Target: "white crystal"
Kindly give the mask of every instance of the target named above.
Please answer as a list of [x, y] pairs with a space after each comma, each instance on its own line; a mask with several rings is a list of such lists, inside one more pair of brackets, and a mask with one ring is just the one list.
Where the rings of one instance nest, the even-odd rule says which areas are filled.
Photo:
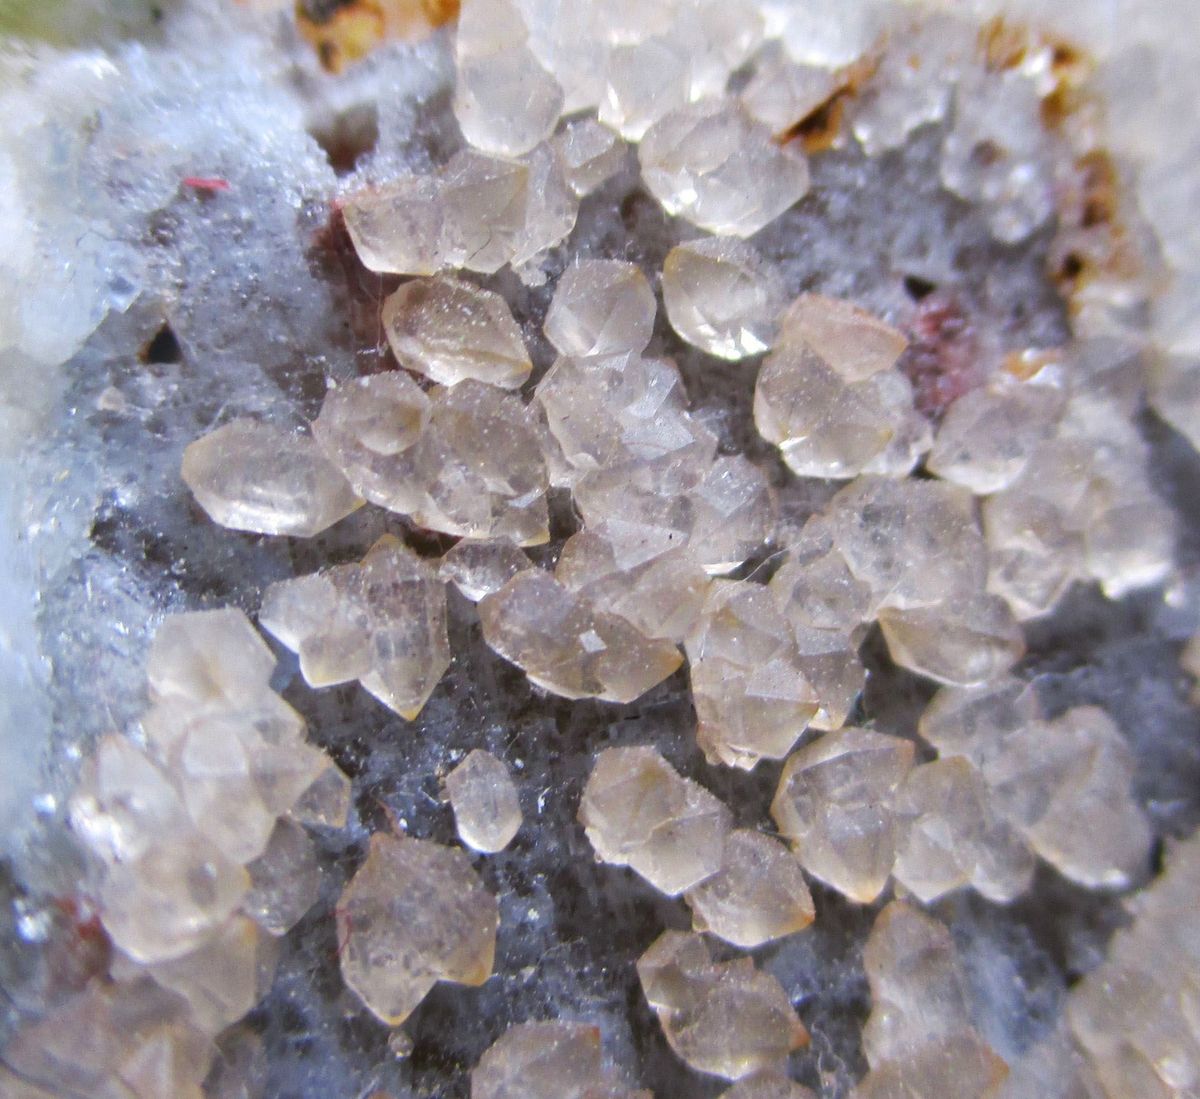
[[581, 198], [595, 190], [623, 168], [626, 157], [626, 146], [613, 131], [589, 117], [569, 121], [553, 138], [551, 142], [566, 181], [576, 196]]
[[634, 264], [613, 260], [583, 260], [573, 264], [564, 271], [557, 284], [544, 326], [546, 336], [562, 355], [580, 357], [641, 353], [652, 337], [656, 306], [654, 295], [644, 275]]
[[533, 566], [527, 555], [511, 541], [504, 539], [486, 540], [462, 539], [443, 556], [439, 569], [439, 576], [443, 579], [452, 582], [467, 599], [477, 602], [485, 596], [499, 590], [516, 574]]
[[606, 68], [606, 82], [599, 110], [599, 121], [618, 131], [628, 141], [639, 142], [649, 127], [673, 110], [684, 106], [688, 101], [692, 80], [688, 56], [676, 41], [666, 37], [651, 37], [637, 43], [617, 46], [610, 51]]
[[505, 765], [489, 752], [477, 749], [468, 754], [446, 777], [445, 784], [454, 814], [459, 837], [467, 846], [484, 853], [496, 853], [508, 846], [521, 826], [522, 817], [516, 788]]

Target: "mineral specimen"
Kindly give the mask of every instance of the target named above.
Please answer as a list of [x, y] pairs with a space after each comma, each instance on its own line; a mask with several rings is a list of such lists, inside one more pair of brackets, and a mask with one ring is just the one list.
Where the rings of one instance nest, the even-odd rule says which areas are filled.
[[662, 36], [651, 36], [640, 41], [616, 46], [609, 52], [605, 86], [598, 113], [599, 121], [618, 131], [627, 141], [640, 141], [651, 126], [673, 110], [683, 107], [689, 100], [691, 77], [689, 58], [679, 43]]
[[356, 680], [383, 704], [410, 720], [418, 714], [451, 661], [447, 636], [445, 587], [432, 568], [392, 537], [381, 538], [361, 561], [272, 585], [265, 593], [259, 619], [264, 628], [299, 656], [301, 671], [309, 685], [323, 687]]
[[342, 975], [349, 986], [373, 1014], [393, 1027], [400, 1024], [412, 1013], [439, 980], [478, 986], [491, 976], [499, 916], [496, 898], [484, 888], [463, 851], [416, 838], [378, 834], [372, 837], [368, 856], [344, 890], [336, 910]]
[[182, 478], [209, 516], [224, 527], [258, 533], [310, 537], [335, 524], [362, 504], [348, 483], [309, 437], [294, 434], [255, 420], [237, 419], [201, 437], [185, 449], [182, 466]]
[[412, 279], [384, 300], [381, 319], [398, 363], [440, 384], [450, 386], [470, 378], [509, 389], [519, 388], [533, 369], [518, 327], [505, 301], [498, 295], [452, 279]]
[[265, 930], [274, 935], [285, 935], [316, 902], [320, 879], [320, 872], [312, 842], [305, 830], [289, 819], [282, 819], [276, 825], [262, 854], [247, 866], [251, 886], [243, 903], [243, 909]]
[[738, 947], [753, 948], [803, 929], [814, 920], [813, 903], [798, 862], [785, 846], [771, 837], [749, 830], [735, 830], [726, 837], [723, 862], [719, 870], [689, 891], [685, 898], [693, 912], [693, 926], [698, 931], [708, 931]]
[[796, 348], [807, 348], [847, 383], [861, 382], [894, 366], [908, 344], [901, 332], [850, 302], [807, 292], [799, 296], [781, 317], [781, 342]]
[[522, 816], [516, 788], [505, 765], [491, 753], [477, 749], [471, 752], [446, 776], [445, 785], [453, 811], [459, 837], [465, 845], [483, 853], [496, 853], [508, 846], [521, 826]]
[[589, 194], [621, 169], [626, 157], [626, 147], [609, 128], [590, 118], [570, 120], [552, 139], [552, 144], [567, 183], [578, 198]]
[[896, 792], [912, 766], [915, 748], [910, 741], [851, 727], [826, 734], [788, 757], [770, 810], [781, 832], [793, 843], [798, 859], [808, 872], [859, 903], [871, 903], [883, 889], [891, 874], [901, 827], [895, 804]]
[[438, 569], [440, 578], [453, 583], [464, 596], [474, 602], [498, 590], [519, 572], [532, 567], [532, 563], [523, 551], [508, 539], [477, 540], [473, 539], [460, 539], [443, 557]]
[[815, 1094], [809, 1089], [782, 1076], [771, 1073], [767, 1073], [745, 1078], [721, 1094], [720, 1099], [815, 1099]]
[[675, 247], [665, 258], [663, 270], [663, 302], [672, 327], [684, 340], [716, 357], [737, 361], [766, 351], [774, 341], [777, 319], [783, 305], [784, 291], [778, 275], [766, 265], [752, 247], [739, 239], [708, 238]]
[[645, 277], [635, 265], [615, 260], [586, 260], [570, 266], [559, 279], [544, 327], [547, 338], [562, 355], [580, 357], [643, 352], [652, 337], [656, 305], [654, 295]]
[[660, 891], [673, 896], [694, 887], [720, 870], [724, 856], [724, 845], [731, 826], [731, 812], [701, 785], [678, 775], [655, 748], [610, 748], [600, 753], [586, 785], [578, 814], [599, 860], [617, 865], [628, 865]]
[[515, 575], [504, 587], [480, 600], [479, 609], [484, 638], [489, 646], [525, 671], [531, 681], [551, 692], [567, 698], [594, 697], [616, 702], [631, 702], [674, 672], [683, 661], [678, 649], [668, 641], [646, 637], [627, 620], [595, 607], [588, 599], [570, 590], [548, 573], [533, 569]]
[[756, 969], [752, 959], [743, 957], [727, 963], [714, 963], [702, 936], [667, 930], [641, 957], [636, 965], [644, 996], [656, 1013], [673, 1051], [694, 1070], [734, 1081], [780, 1065], [792, 1051], [808, 1043], [808, 1035], [777, 979]]

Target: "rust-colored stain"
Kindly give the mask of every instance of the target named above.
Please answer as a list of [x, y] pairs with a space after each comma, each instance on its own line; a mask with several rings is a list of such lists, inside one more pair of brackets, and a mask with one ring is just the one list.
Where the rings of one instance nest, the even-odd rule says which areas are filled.
[[838, 72], [838, 84], [828, 98], [776, 138], [778, 143], [785, 144], [795, 140], [800, 141], [806, 153], [812, 154], [829, 150], [837, 145], [841, 136], [846, 102], [857, 95], [878, 69], [878, 56], [869, 56]]
[[439, 27], [457, 18], [461, 0], [297, 0], [295, 9], [297, 24], [302, 36], [314, 46], [324, 68], [335, 73], [363, 57], [379, 44], [390, 40], [417, 41], [426, 37]]

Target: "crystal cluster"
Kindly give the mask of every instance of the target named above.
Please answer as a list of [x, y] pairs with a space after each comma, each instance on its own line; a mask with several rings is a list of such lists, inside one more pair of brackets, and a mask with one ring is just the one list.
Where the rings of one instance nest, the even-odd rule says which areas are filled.
[[652, 1099], [651, 1093], [626, 1088], [605, 1064], [599, 1028], [582, 1023], [557, 1021], [523, 1023], [511, 1027], [484, 1053], [471, 1075], [471, 1099]]
[[644, 997], [657, 1014], [668, 1042], [677, 1055], [696, 1071], [733, 1080], [781, 1066], [791, 1052], [807, 1044], [809, 1037], [777, 979], [757, 969], [752, 958], [744, 957], [728, 962], [714, 962], [703, 936], [667, 930], [638, 960], [637, 969]]
[[[147, 670], [151, 706], [142, 719], [143, 747], [117, 733], [104, 738], [88, 761], [70, 808], [71, 826], [97, 864], [96, 909], [102, 927], [114, 946], [110, 981], [96, 977], [36, 1026], [25, 1029], [5, 1053], [7, 1064], [55, 1094], [196, 1095], [215, 1057], [214, 1038], [249, 1012], [271, 985], [278, 941], [315, 902], [320, 873], [305, 825], [344, 826], [349, 808], [349, 781], [322, 751], [306, 743], [304, 722], [268, 686], [276, 659], [242, 612], [230, 609], [177, 615], [164, 620], [151, 647]], [[156, 1079], [167, 1091], [149, 1090]]]

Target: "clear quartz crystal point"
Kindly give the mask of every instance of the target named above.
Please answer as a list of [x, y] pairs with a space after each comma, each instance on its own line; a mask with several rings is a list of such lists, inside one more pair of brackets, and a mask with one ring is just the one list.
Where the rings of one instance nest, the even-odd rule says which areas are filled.
[[697, 934], [667, 931], [653, 943], [636, 964], [644, 997], [656, 1013], [670, 1047], [691, 1069], [734, 1081], [767, 1070], [779, 1070], [791, 1052], [808, 1044], [809, 1037], [777, 978], [759, 970], [748, 956], [724, 963], [713, 963], [705, 938]]
[[825, 735], [794, 753], [785, 764], [771, 812], [782, 833], [794, 844], [797, 856], [807, 871], [856, 902], [870, 903], [880, 894], [891, 874], [900, 827], [895, 807], [895, 793], [912, 766], [914, 754], [913, 742], [857, 728], [847, 727]]
[[500, 590], [514, 575], [534, 566], [528, 556], [514, 543], [507, 539], [461, 539], [442, 558], [438, 571], [440, 578], [454, 584], [467, 599], [477, 602], [485, 596]]
[[599, 107], [599, 121], [619, 132], [622, 137], [633, 142], [640, 141], [649, 127], [673, 110], [683, 107], [688, 101], [692, 80], [689, 58], [679, 42], [664, 36], [655, 36], [636, 43], [615, 46], [609, 53], [603, 97]]
[[382, 321], [391, 347], [400, 365], [443, 385], [453, 385], [469, 378], [510, 389], [520, 388], [533, 368], [519, 329], [506, 302], [499, 295], [454, 279], [416, 279], [404, 284], [384, 301]]
[[567, 183], [577, 198], [581, 198], [595, 190], [620, 171], [625, 164], [627, 146], [610, 128], [589, 117], [568, 121], [550, 141]]
[[678, 649], [671, 641], [646, 637], [627, 620], [595, 607], [589, 600], [567, 588], [548, 573], [532, 569], [515, 575], [504, 587], [480, 600], [479, 609], [484, 639], [491, 648], [526, 672], [531, 681], [551, 692], [567, 698], [594, 697], [613, 702], [630, 703], [674, 672], [683, 661]]
[[723, 862], [719, 870], [687, 893], [685, 898], [693, 913], [693, 927], [698, 931], [707, 931], [739, 947], [750, 949], [801, 930], [814, 920], [813, 902], [799, 864], [792, 852], [776, 839], [752, 830], [735, 830], [726, 837]]
[[694, 887], [720, 870], [724, 856], [724, 845], [731, 826], [731, 814], [724, 804], [700, 785], [679, 775], [656, 749], [648, 747], [611, 748], [600, 753], [586, 785], [580, 805], [579, 818], [600, 861], [631, 868], [658, 889], [672, 897]]
[[790, 146], [781, 147], [773, 142], [771, 132], [744, 112], [735, 102], [712, 98], [674, 110], [648, 129], [638, 149], [644, 183], [668, 213], [682, 218], [714, 234], [747, 238], [771, 222], [802, 198], [809, 188], [809, 169], [803, 154]]
[[654, 294], [641, 270], [633, 264], [615, 260], [582, 260], [568, 267], [558, 281], [544, 327], [547, 338], [562, 355], [580, 357], [643, 352], [652, 337], [656, 307]]
[[489, 854], [501, 851], [512, 841], [521, 825], [522, 816], [515, 784], [503, 763], [489, 752], [477, 749], [471, 752], [446, 776], [445, 787], [454, 813], [458, 834], [463, 843], [474, 850]]
[[425, 840], [377, 834], [372, 837], [367, 857], [346, 887], [336, 908], [342, 975], [349, 987], [379, 1020], [396, 1027], [412, 1013], [439, 980], [478, 987], [492, 974], [499, 914], [496, 898], [486, 890], [463, 850]]
[[735, 361], [767, 351], [774, 341], [778, 317], [784, 303], [784, 290], [780, 279], [751, 246], [736, 238], [706, 238], [674, 247], [665, 259], [663, 271], [663, 295], [665, 308], [672, 327], [686, 341], [716, 357]]
[[185, 449], [181, 476], [201, 506], [215, 522], [232, 529], [265, 534], [313, 537], [362, 505], [349, 484], [311, 438], [251, 419], [237, 419], [199, 438]]

